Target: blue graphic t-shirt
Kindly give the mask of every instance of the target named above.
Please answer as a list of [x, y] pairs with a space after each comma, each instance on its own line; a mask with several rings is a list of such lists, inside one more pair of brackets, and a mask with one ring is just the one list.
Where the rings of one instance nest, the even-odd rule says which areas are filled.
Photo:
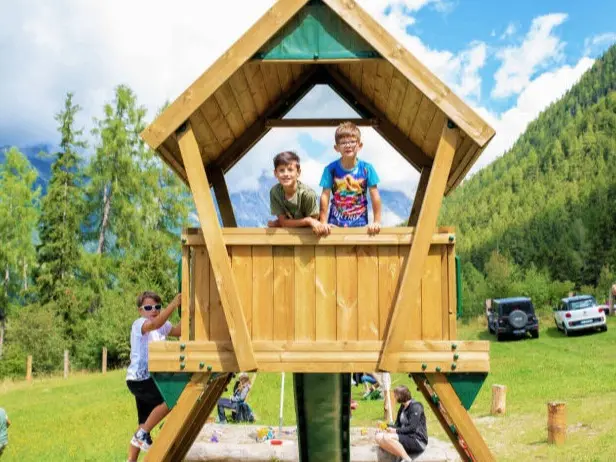
[[328, 223], [340, 227], [359, 227], [368, 225], [368, 188], [376, 186], [379, 182], [378, 176], [371, 164], [358, 159], [354, 168], [350, 170], [343, 169], [340, 158], [327, 166], [324, 170], [320, 183], [321, 187], [332, 190], [332, 196], [329, 214]]

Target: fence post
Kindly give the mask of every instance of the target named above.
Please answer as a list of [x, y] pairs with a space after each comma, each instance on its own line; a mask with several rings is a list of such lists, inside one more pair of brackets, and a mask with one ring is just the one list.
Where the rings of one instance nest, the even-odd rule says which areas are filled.
[[67, 379], [69, 375], [69, 352], [68, 350], [64, 350], [64, 379]]
[[506, 386], [494, 384], [492, 387], [492, 396], [491, 415], [501, 415], [505, 414], [506, 410]]
[[566, 420], [566, 404], [563, 402], [548, 402], [548, 443], [557, 445], [565, 443], [567, 426]]
[[105, 347], [103, 347], [102, 354], [102, 374], [106, 374], [107, 370], [107, 348]]
[[32, 355], [28, 355], [27, 358], [27, 362], [26, 381], [29, 383], [33, 382], [32, 381]]

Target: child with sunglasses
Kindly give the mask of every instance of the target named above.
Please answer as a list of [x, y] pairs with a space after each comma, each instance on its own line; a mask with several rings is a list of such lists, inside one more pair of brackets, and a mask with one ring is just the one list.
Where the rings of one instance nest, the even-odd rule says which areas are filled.
[[127, 372], [126, 380], [128, 388], [135, 397], [137, 409], [139, 426], [130, 443], [128, 457], [129, 462], [137, 461], [140, 450], [148, 451], [152, 443], [150, 432], [170, 411], [150, 375], [148, 368], [148, 343], [165, 340], [167, 336], [179, 337], [181, 333], [181, 325], [174, 326], [167, 320], [171, 315], [181, 304], [181, 294], [178, 294], [166, 308], [162, 310], [162, 301], [159, 295], [153, 292], [147, 291], [137, 297], [137, 305], [140, 316], [132, 325], [130, 339], [131, 348], [130, 363]]

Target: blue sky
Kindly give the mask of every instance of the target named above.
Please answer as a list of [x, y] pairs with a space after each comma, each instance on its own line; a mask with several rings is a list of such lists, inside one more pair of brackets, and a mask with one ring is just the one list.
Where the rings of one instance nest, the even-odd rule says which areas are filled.
[[[89, 132], [93, 117], [100, 116], [103, 104], [112, 100], [114, 87], [122, 82], [131, 86], [152, 115], [165, 100], [173, 100], [273, 4], [274, 0], [228, 0], [221, 2], [182, 0], [173, 4], [165, 0], [30, 0], [0, 3], [0, 144], [27, 145], [58, 141], [53, 114], [60, 110], [65, 92], [74, 91], [76, 100], [83, 108], [79, 121]], [[504, 153], [542, 109], [560, 97], [588, 69], [599, 54], [616, 41], [616, 1], [612, 0], [524, 0], [512, 2], [481, 0], [357, 0], [359, 4], [374, 16], [408, 49], [467, 102], [495, 128], [498, 134], [475, 167], [474, 172]], [[230, 188], [234, 191], [256, 187], [260, 176], [271, 171], [271, 157], [281, 149], [296, 149], [301, 154], [304, 180], [315, 186], [323, 167], [332, 157], [332, 130], [278, 130], [265, 137], [229, 175]], [[364, 158], [374, 163], [386, 187], [413, 195], [418, 176], [396, 153], [371, 130], [364, 130]], [[307, 114], [334, 117], [352, 114], [332, 93], [319, 88], [297, 108], [296, 115]]]

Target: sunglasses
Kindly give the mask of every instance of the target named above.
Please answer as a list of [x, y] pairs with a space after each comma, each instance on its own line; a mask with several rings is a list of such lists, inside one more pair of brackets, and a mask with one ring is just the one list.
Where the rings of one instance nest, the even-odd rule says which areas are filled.
[[141, 307], [143, 309], [148, 312], [154, 309], [158, 311], [160, 311], [162, 307], [162, 305], [161, 304], [157, 304], [155, 305], [145, 305]]

